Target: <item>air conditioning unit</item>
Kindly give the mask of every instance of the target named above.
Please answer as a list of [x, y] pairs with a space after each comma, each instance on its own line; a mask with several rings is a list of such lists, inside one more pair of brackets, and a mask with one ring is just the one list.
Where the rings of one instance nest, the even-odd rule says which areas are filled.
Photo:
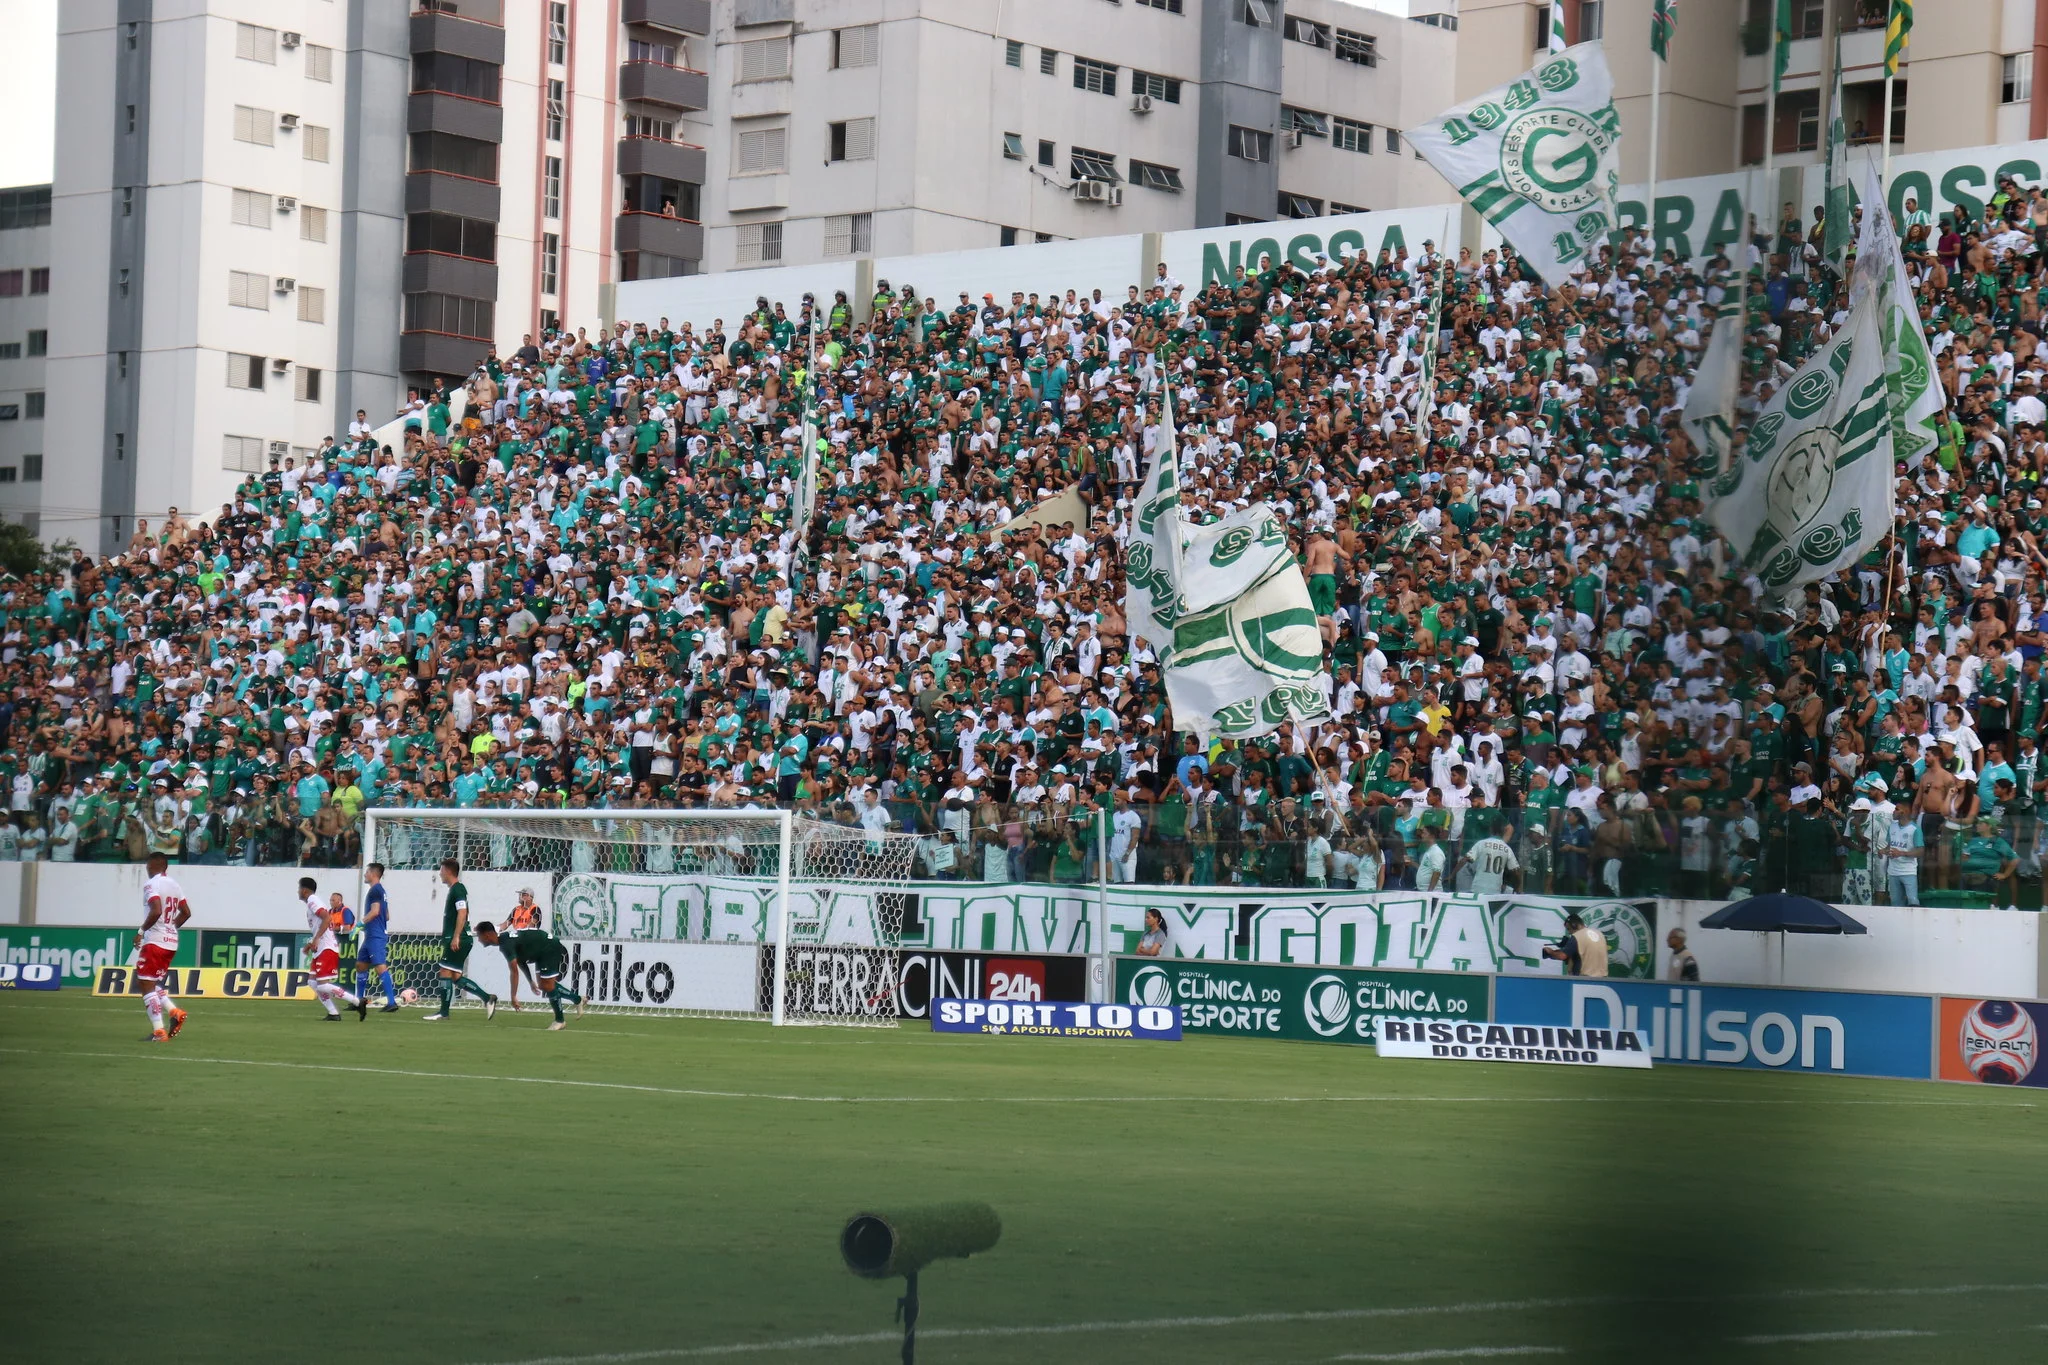
[[288, 50], [299, 47], [303, 37], [299, 32], [286, 31], [281, 36], [283, 47]]
[[1131, 107], [1132, 112], [1138, 114], [1147, 114], [1153, 111], [1153, 97], [1148, 93], [1141, 92], [1134, 95]]
[[268, 450], [271, 458], [282, 458], [290, 454], [290, 446], [288, 441], [273, 440], [268, 443]]
[[1073, 198], [1080, 202], [1107, 202], [1111, 186], [1105, 181], [1090, 179], [1084, 179], [1074, 183], [1072, 187]]
[[278, 196], [276, 202], [277, 211], [281, 213], [292, 213], [297, 207], [297, 199], [292, 196]]
[[1107, 198], [1108, 205], [1113, 208], [1120, 207], [1123, 201], [1124, 192], [1122, 186], [1110, 186]]
[[1296, 127], [1288, 131], [1286, 135], [1286, 145], [1291, 149], [1300, 149], [1304, 144], [1306, 134], [1303, 129]]
[[300, 116], [295, 113], [285, 113], [280, 115], [280, 127], [290, 130], [298, 128], [300, 123]]
[[272, 358], [271, 367], [274, 374], [282, 375], [289, 372], [292, 362], [286, 358]]
[[296, 287], [297, 283], [295, 277], [277, 277], [274, 286], [276, 293], [281, 294], [292, 292]]

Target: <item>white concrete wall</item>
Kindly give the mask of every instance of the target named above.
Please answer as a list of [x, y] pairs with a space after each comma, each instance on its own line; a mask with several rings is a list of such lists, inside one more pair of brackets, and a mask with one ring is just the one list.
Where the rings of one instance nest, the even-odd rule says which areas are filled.
[[[1659, 937], [1673, 927], [1687, 929], [1689, 947], [1699, 959], [1704, 982], [2036, 998], [2042, 988], [2040, 913], [2027, 912], [1843, 905], [1842, 910], [1868, 927], [1868, 935], [1776, 935], [1699, 928], [1699, 922], [1725, 902], [1662, 900], [1659, 913]], [[1658, 976], [1667, 977], [1670, 953], [1659, 941]]]

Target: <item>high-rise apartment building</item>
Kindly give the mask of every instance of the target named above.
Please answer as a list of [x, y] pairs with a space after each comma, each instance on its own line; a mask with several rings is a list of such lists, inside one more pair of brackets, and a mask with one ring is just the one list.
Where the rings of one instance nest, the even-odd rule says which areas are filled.
[[49, 306], [52, 283], [49, 185], [0, 190], [0, 516], [40, 527], [41, 493], [47, 424], [46, 358], [49, 341]]

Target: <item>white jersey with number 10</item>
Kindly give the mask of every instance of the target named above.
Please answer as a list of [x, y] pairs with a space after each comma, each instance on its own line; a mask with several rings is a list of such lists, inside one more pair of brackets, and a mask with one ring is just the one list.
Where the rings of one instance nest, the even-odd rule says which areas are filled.
[[146, 919], [153, 902], [160, 903], [162, 912], [154, 923], [142, 935], [143, 946], [156, 946], [175, 951], [179, 943], [178, 909], [185, 899], [178, 883], [167, 874], [159, 874], [148, 878], [143, 889]]
[[1504, 841], [1496, 837], [1488, 837], [1476, 842], [1467, 858], [1473, 869], [1472, 891], [1476, 893], [1497, 893], [1504, 889], [1506, 873], [1519, 869], [1519, 862], [1511, 847]]

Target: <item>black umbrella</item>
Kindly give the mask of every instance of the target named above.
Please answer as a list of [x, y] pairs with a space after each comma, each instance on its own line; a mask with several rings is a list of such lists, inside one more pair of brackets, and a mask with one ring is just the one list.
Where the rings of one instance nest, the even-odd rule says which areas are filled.
[[[1866, 926], [1833, 906], [1809, 897], [1783, 893], [1767, 893], [1731, 903], [1701, 920], [1699, 927], [1785, 934], [1868, 934]], [[1785, 977], [1785, 940], [1780, 938], [1780, 985]]]

